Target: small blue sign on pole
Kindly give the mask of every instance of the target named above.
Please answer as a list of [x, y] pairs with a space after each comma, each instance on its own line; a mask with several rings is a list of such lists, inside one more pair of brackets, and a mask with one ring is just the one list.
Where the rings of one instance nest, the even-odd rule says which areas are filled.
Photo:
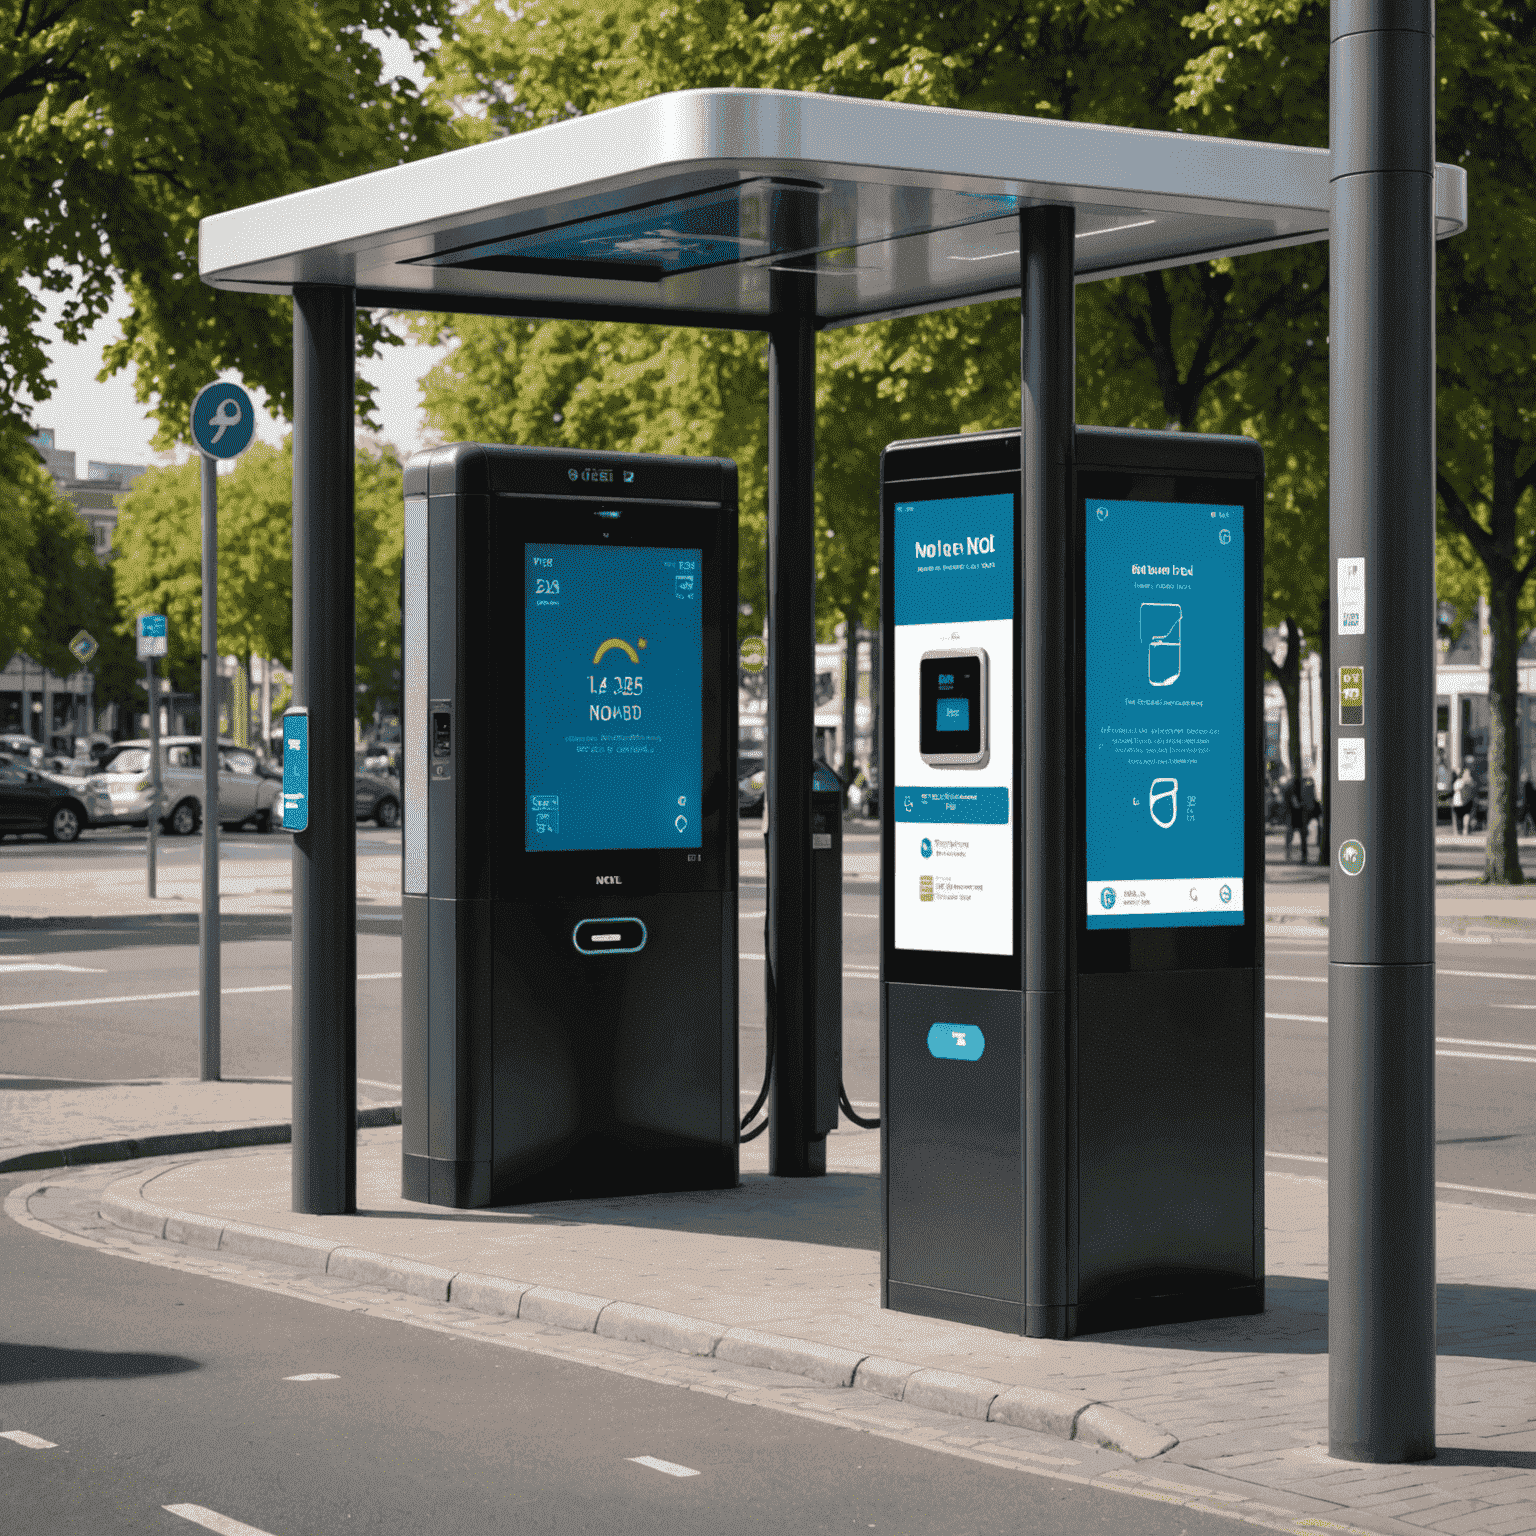
[[192, 434], [197, 447], [204, 454], [215, 459], [233, 459], [248, 447], [254, 435], [255, 420], [253, 404], [248, 393], [238, 384], [218, 381], [203, 388], [195, 399], [192, 410]]
[[301, 832], [307, 829], [309, 773], [308, 709], [304, 707], [296, 707], [285, 712], [283, 719], [283, 775], [282, 824], [285, 831]]
[[139, 660], [166, 656], [168, 652], [168, 639], [167, 618], [163, 615], [138, 615], [136, 629], [136, 653]]

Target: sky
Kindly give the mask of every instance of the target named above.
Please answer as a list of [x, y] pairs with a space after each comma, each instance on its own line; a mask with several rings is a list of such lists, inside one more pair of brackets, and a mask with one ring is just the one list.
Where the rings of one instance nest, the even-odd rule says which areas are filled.
[[[79, 345], [67, 345], [48, 327], [50, 368], [56, 387], [53, 396], [33, 408], [32, 421], [37, 428], [53, 428], [55, 447], [76, 452], [77, 473], [84, 475], [89, 460], [117, 463], [152, 464], [171, 461], [150, 448], [155, 425], [135, 398], [132, 373], [120, 373], [104, 384], [96, 382], [104, 347], [117, 336], [119, 323], [129, 306], [120, 292], [112, 310]], [[383, 438], [407, 456], [428, 443], [421, 416], [419, 380], [447, 351], [410, 344], [389, 351], [382, 359], [359, 362], [359, 371], [376, 384]], [[261, 408], [259, 395], [257, 433], [262, 440], [279, 446], [289, 426]], [[176, 463], [185, 460], [188, 449], [170, 456]]]
[[[132, 372], [119, 373], [106, 383], [97, 383], [104, 347], [117, 338], [120, 321], [129, 309], [126, 296], [119, 291], [109, 312], [79, 345], [65, 345], [51, 323], [62, 308], [57, 295], [43, 295], [50, 322], [45, 331], [55, 392], [31, 410], [34, 428], [53, 428], [55, 448], [76, 452], [77, 473], [84, 477], [89, 461], [146, 464], [183, 462], [191, 451], [185, 447], [171, 454], [156, 454], [150, 445], [156, 426], [135, 398]], [[359, 372], [375, 383], [382, 438], [407, 456], [430, 443], [421, 418], [419, 380], [447, 351], [408, 343], [379, 359], [359, 363]], [[369, 32], [384, 57], [383, 76], [408, 75], [420, 85], [426, 80], [403, 41], [389, 34]], [[289, 428], [264, 409], [258, 394], [257, 436], [277, 447]]]

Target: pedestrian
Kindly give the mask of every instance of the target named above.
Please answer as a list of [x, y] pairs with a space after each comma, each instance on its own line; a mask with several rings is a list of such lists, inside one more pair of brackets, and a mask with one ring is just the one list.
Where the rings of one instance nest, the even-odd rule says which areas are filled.
[[1306, 864], [1307, 824], [1301, 784], [1297, 776], [1293, 775], [1285, 784], [1284, 799], [1288, 814], [1287, 824], [1285, 860], [1290, 863], [1293, 838], [1299, 833], [1301, 841], [1301, 863]]
[[1451, 801], [1455, 833], [1459, 836], [1466, 835], [1469, 829], [1471, 816], [1476, 800], [1476, 781], [1472, 771], [1470, 758], [1465, 762], [1462, 772], [1453, 785]]

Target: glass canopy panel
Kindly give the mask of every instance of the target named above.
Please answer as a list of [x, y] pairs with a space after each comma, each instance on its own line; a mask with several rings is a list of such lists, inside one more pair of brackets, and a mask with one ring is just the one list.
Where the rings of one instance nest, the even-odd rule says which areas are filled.
[[877, 217], [871, 221], [870, 189], [851, 182], [826, 183], [777, 178], [755, 178], [708, 190], [411, 258], [409, 264], [473, 271], [602, 278], [658, 283], [670, 277], [714, 267], [779, 261], [822, 251], [846, 252], [857, 245], [1007, 218], [1017, 213], [1018, 198], [1010, 194], [890, 186], [879, 188]]

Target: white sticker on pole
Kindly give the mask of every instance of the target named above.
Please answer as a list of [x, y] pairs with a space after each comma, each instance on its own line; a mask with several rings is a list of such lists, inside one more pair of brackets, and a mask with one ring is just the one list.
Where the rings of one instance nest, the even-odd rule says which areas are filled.
[[1363, 636], [1365, 632], [1365, 561], [1362, 556], [1338, 559], [1338, 636]]
[[1366, 777], [1366, 757], [1365, 740], [1361, 738], [1342, 738], [1338, 738], [1338, 781], [1343, 782], [1363, 782]]

